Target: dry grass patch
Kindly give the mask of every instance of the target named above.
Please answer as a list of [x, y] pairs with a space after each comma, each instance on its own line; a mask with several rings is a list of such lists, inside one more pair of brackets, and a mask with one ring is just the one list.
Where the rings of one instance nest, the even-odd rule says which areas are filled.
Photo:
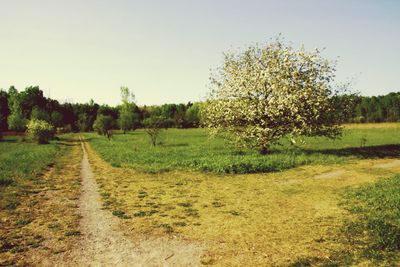
[[80, 192], [80, 169], [81, 151], [79, 146], [72, 146], [66, 149], [65, 155], [58, 159], [55, 159], [55, 164], [50, 167], [41, 174], [32, 179], [23, 181], [24, 192], [20, 198], [20, 203], [14, 210], [0, 210], [1, 224], [0, 230], [1, 240], [0, 265], [37, 265], [38, 263], [51, 265], [56, 257], [71, 248], [75, 240], [78, 233], [79, 221], [77, 210], [77, 205]]
[[387, 122], [385, 123], [355, 123], [345, 124], [345, 128], [350, 129], [399, 129], [400, 127], [400, 123], [392, 122]]
[[[204, 243], [207, 249], [202, 258], [202, 263], [229, 266], [284, 265], [293, 264], [304, 259], [326, 259], [334, 252], [343, 248], [336, 234], [347, 213], [338, 207], [340, 200], [337, 192], [344, 187], [366, 183], [392, 172], [392, 170], [371, 168], [373, 164], [388, 162], [390, 160], [364, 160], [343, 165], [329, 166], [309, 166], [278, 173], [242, 175], [217, 175], [194, 172], [173, 172], [154, 174], [145, 174], [126, 168], [114, 168], [105, 162], [88, 146], [90, 158], [104, 201], [104, 208], [108, 209], [115, 215], [123, 219], [124, 224], [133, 238], [141, 238], [147, 236], [168, 236], [172, 238], [182, 238]], [[328, 178], [317, 178], [324, 172]], [[340, 171], [339, 175], [328, 175]]]

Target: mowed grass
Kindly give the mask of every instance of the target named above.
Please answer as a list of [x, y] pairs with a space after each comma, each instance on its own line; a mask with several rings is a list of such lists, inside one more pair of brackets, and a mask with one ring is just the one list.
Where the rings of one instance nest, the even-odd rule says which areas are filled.
[[210, 139], [205, 129], [169, 129], [163, 132], [158, 146], [152, 147], [145, 131], [140, 130], [126, 134], [115, 134], [111, 141], [94, 133], [85, 134], [86, 138], [101, 156], [114, 167], [127, 166], [139, 170], [152, 173], [179, 169], [184, 170], [195, 170], [219, 173], [253, 173], [277, 171], [308, 164], [328, 164], [341, 163], [347, 159], [375, 157], [400, 155], [400, 124], [376, 124], [352, 125], [345, 128], [343, 135], [340, 139], [333, 140], [325, 138], [305, 138], [295, 146], [290, 144], [285, 138], [281, 140], [279, 145], [272, 146], [269, 154], [264, 156], [253, 150], [245, 149], [239, 149], [219, 137]]

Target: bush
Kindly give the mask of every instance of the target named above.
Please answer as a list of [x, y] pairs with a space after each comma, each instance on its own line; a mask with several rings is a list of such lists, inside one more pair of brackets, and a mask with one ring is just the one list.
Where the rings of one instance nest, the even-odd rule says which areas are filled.
[[112, 136], [112, 129], [114, 126], [114, 121], [112, 117], [107, 115], [100, 115], [99, 114], [94, 122], [93, 127], [99, 135], [103, 135], [107, 137], [109, 140]]
[[55, 133], [55, 130], [53, 126], [47, 122], [43, 120], [39, 120], [33, 119], [28, 122], [27, 127], [27, 131], [30, 136], [39, 144], [46, 144], [48, 143], [50, 138], [54, 137]]

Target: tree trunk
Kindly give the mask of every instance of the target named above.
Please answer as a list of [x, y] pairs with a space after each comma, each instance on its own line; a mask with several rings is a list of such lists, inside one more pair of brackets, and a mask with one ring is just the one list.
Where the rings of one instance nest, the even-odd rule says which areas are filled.
[[268, 152], [268, 147], [267, 146], [263, 146], [263, 144], [260, 148], [259, 153], [262, 155], [266, 155]]

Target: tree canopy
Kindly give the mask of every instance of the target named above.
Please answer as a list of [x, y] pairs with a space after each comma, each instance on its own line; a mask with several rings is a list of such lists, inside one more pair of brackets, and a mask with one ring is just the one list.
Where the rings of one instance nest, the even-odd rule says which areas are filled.
[[122, 102], [119, 108], [119, 118], [118, 122], [121, 129], [125, 133], [138, 127], [139, 125], [139, 114], [138, 116], [139, 111], [135, 103], [135, 98], [134, 94], [130, 91], [128, 87], [122, 87], [120, 88], [121, 94], [121, 98]]
[[348, 101], [333, 101], [338, 94], [332, 85], [335, 74], [335, 63], [323, 58], [319, 50], [308, 52], [303, 48], [296, 50], [279, 38], [262, 46], [255, 45], [249, 47], [241, 53], [229, 53], [225, 54], [223, 65], [211, 76], [211, 93], [205, 109], [205, 116], [204, 125], [210, 128], [214, 134], [220, 132], [227, 132], [238, 145], [259, 148], [261, 153], [266, 153], [269, 146], [284, 136], [289, 136], [293, 137], [303, 135], [337, 137], [341, 132], [340, 123], [344, 121], [343, 111], [349, 108]]

